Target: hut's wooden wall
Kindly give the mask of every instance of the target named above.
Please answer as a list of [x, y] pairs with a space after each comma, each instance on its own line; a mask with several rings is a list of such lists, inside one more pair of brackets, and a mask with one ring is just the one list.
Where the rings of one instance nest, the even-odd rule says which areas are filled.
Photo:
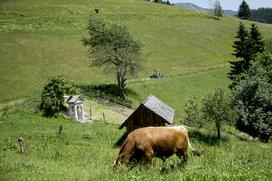
[[165, 126], [165, 120], [155, 114], [150, 110], [141, 105], [130, 117], [131, 118], [128, 118], [126, 126], [127, 130], [128, 133], [138, 128], [152, 126]]

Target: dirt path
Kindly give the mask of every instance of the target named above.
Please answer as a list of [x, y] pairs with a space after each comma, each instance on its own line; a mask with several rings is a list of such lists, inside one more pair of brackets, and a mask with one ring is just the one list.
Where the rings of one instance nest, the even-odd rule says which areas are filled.
[[18, 104], [24, 103], [23, 102], [27, 99], [25, 98], [21, 99], [19, 99], [11, 101], [0, 103], [0, 111], [1, 111], [10, 107], [12, 107]]

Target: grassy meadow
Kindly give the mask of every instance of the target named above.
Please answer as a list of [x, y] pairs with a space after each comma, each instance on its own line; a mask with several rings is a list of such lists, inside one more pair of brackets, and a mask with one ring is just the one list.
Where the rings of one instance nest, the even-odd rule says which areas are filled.
[[[54, 74], [63, 74], [76, 83], [101, 84], [115, 81], [114, 77], [109, 74], [104, 75], [103, 70], [89, 67], [87, 52], [81, 41], [83, 37], [87, 35], [87, 20], [93, 16], [99, 16], [109, 21], [126, 25], [133, 36], [144, 44], [143, 52], [145, 68], [139, 72], [138, 78], [146, 78], [156, 69], [166, 74], [175, 76], [180, 74], [196, 72], [212, 68], [225, 67], [227, 62], [234, 59], [232, 55], [232, 45], [239, 20], [231, 17], [224, 17], [219, 20], [214, 19], [211, 15], [160, 4], [156, 4], [138, 0], [117, 0], [113, 1], [101, 0], [79, 0], [56, 1], [50, 0], [43, 1], [29, 0], [0, 0], [0, 82], [1, 86], [0, 93], [2, 97], [1, 103], [39, 95], [41, 88], [50, 76]], [[271, 38], [272, 25], [258, 24], [265, 38]], [[100, 14], [95, 14], [94, 8], [101, 8]], [[249, 25], [250, 21], [245, 23]]]
[[199, 101], [206, 95], [210, 92], [214, 92], [216, 88], [228, 89], [227, 88], [229, 81], [227, 77], [228, 67], [223, 68], [205, 71], [201, 71], [194, 73], [180, 75], [167, 78], [163, 78], [158, 80], [154, 80], [135, 82], [128, 84], [128, 88], [136, 92], [136, 96], [131, 96], [134, 107], [145, 99], [151, 94], [159, 98], [164, 102], [171, 107], [175, 108], [175, 119], [174, 117], [176, 123], [182, 123], [184, 116], [184, 108], [185, 104], [188, 100], [196, 98]]
[[[112, 160], [118, 156], [119, 148], [114, 145], [126, 130], [118, 130], [119, 124], [126, 119], [136, 106], [149, 95], [153, 94], [167, 104], [175, 109], [174, 124], [184, 124], [184, 106], [187, 101], [194, 98], [201, 100], [203, 96], [217, 88], [227, 89], [229, 82], [227, 75], [229, 71], [228, 61], [234, 60], [232, 45], [240, 20], [233, 17], [224, 17], [218, 20], [208, 14], [140, 0], [63, 0], [58, 1], [48, 0], [0, 0], [0, 157], [0, 180], [6, 181], [15, 180], [254, 180], [267, 181], [272, 179], [272, 142], [266, 144], [253, 140], [248, 140], [248, 137], [229, 126], [224, 126], [222, 132], [222, 140], [217, 140], [213, 125], [209, 128], [200, 130], [190, 129], [190, 139], [193, 146], [203, 153], [201, 157], [194, 157], [190, 152], [190, 159], [186, 165], [180, 163], [179, 159], [175, 156], [170, 157], [165, 163], [159, 159], [155, 158], [151, 166], [138, 165], [134, 167], [124, 166], [116, 168], [112, 167]], [[86, 88], [97, 86], [109, 87], [115, 83], [115, 77], [96, 68], [91, 67], [88, 61], [87, 48], [82, 45], [81, 39], [88, 34], [86, 29], [89, 17], [98, 16], [110, 22], [119, 23], [127, 26], [132, 35], [143, 43], [144, 68], [139, 73], [136, 79], [129, 78], [127, 82], [128, 98], [131, 104], [131, 108], [123, 107], [112, 103], [110, 99], [103, 99], [104, 93], [100, 91], [95, 100], [91, 99], [93, 95], [92, 89], [87, 90], [84, 96], [86, 113], [91, 106], [93, 114], [98, 120], [83, 125], [61, 115], [53, 118], [43, 118], [37, 108], [42, 87], [51, 75], [62, 74], [70, 79], [76, 84]], [[272, 38], [272, 25], [256, 23], [263, 33], [264, 39]], [[21, 134], [25, 138], [26, 146], [26, 154], [20, 155], [17, 141]], [[168, 76], [160, 79], [148, 79], [149, 75], [153, 73], [155, 68]], [[94, 8], [100, 8], [100, 13], [95, 15]], [[244, 21], [247, 27], [252, 22]], [[107, 117], [103, 121], [103, 112]]]
[[[220, 142], [216, 139], [213, 131], [190, 131], [190, 138], [193, 146], [203, 153], [201, 157], [193, 157], [190, 151], [190, 158], [187, 165], [182, 165], [179, 159], [175, 156], [170, 157], [165, 163], [157, 158], [153, 159], [152, 165], [148, 168], [142, 165], [134, 167], [124, 166], [116, 168], [112, 168], [112, 161], [118, 154], [120, 148], [114, 147], [115, 143], [124, 132], [117, 129], [117, 125], [101, 121], [85, 124], [80, 124], [75, 122], [70, 119], [60, 118], [43, 118], [37, 113], [30, 114], [26, 112], [22, 113], [1, 116], [0, 121], [1, 130], [0, 135], [0, 180], [111, 180], [256, 180], [265, 181], [271, 180], [272, 174], [272, 167], [271, 163], [272, 151], [272, 143], [264, 144], [257, 141], [247, 141], [232, 128], [227, 128], [223, 133], [223, 138]], [[19, 134], [25, 137], [26, 151], [23, 155], [20, 154], [17, 142]], [[63, 129], [59, 135], [59, 128], [61, 124]]]

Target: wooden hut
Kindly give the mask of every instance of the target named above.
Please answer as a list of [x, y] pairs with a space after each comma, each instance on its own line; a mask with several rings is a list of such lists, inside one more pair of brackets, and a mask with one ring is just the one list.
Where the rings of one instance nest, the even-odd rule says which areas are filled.
[[152, 126], [164, 126], [167, 124], [171, 125], [173, 120], [174, 114], [174, 109], [173, 109], [164, 103], [154, 96], [150, 95], [147, 99], [143, 101], [135, 111], [120, 125], [119, 129], [121, 129], [124, 127], [126, 127], [128, 133], [138, 128]]

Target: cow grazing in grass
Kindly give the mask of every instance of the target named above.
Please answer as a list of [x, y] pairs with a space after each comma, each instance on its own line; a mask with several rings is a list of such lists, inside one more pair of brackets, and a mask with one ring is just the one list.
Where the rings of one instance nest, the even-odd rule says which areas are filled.
[[153, 157], [158, 157], [164, 160], [174, 154], [176, 154], [181, 160], [183, 156], [185, 163], [188, 159], [188, 152], [187, 154], [188, 147], [192, 150], [194, 154], [199, 155], [199, 153], [195, 150], [194, 150], [190, 144], [187, 129], [183, 126], [176, 126], [174, 127], [150, 127], [140, 128], [133, 131], [128, 135], [119, 153], [118, 158], [114, 161], [114, 165], [120, 165], [124, 162], [129, 161], [139, 161], [143, 159], [145, 162], [150, 163]]

